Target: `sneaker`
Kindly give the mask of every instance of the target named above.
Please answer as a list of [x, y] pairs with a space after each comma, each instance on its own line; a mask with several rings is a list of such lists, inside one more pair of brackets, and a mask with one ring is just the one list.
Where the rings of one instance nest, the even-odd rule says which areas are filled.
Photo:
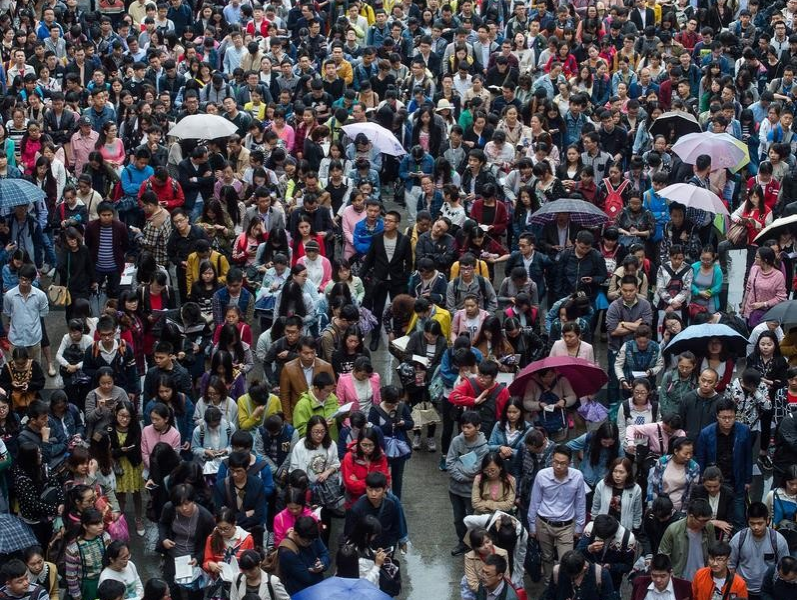
[[136, 528], [136, 532], [138, 536], [142, 537], [144, 536], [146, 532], [144, 524], [142, 519], [140, 518], [136, 518], [135, 523]]
[[436, 452], [437, 449], [435, 439], [430, 437], [426, 439], [428, 440], [426, 444], [428, 452]]
[[270, 530], [267, 534], [267, 537], [266, 548], [273, 548], [274, 546], [275, 539], [274, 532]]
[[764, 454], [759, 456], [758, 461], [758, 465], [760, 470], [765, 473], [771, 473], [773, 469], [773, 464], [771, 459], [768, 455]]
[[45, 276], [52, 279], [53, 278], [54, 278], [56, 271], [56, 270], [54, 267], [45, 273]]
[[50, 378], [54, 378], [58, 374], [54, 366], [54, 365], [51, 364], [48, 369], [48, 374]]
[[413, 438], [412, 446], [413, 450], [419, 450], [421, 447], [421, 437], [419, 433], [416, 433]]
[[451, 551], [451, 555], [455, 557], [458, 556], [465, 554], [468, 550], [468, 547], [466, 546], [461, 542], [460, 541]]
[[371, 352], [375, 352], [378, 350], [380, 342], [380, 334], [376, 332], [372, 332], [371, 337], [369, 348]]
[[446, 457], [444, 454], [440, 459], [439, 464], [438, 466], [439, 470], [444, 472], [447, 471]]

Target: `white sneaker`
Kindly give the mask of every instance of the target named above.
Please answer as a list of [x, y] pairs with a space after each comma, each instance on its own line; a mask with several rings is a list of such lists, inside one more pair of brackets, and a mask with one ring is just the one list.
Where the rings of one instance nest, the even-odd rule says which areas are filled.
[[426, 447], [427, 445], [427, 450], [430, 452], [436, 452], [437, 449], [435, 439], [430, 437], [431, 438], [427, 438]]
[[419, 433], [415, 433], [412, 444], [412, 448], [415, 450], [419, 450], [421, 447], [421, 437]]

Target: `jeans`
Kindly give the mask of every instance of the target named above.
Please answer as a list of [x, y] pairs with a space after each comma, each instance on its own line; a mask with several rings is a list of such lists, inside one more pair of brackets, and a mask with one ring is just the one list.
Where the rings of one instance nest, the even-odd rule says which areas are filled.
[[408, 458], [396, 458], [389, 461], [391, 476], [391, 492], [399, 499], [401, 499], [403, 484], [403, 477], [404, 469]]
[[198, 198], [194, 206], [191, 210], [190, 215], [190, 220], [192, 224], [197, 222], [201, 216], [203, 211], [204, 201]]
[[44, 231], [42, 237], [44, 242], [44, 246], [45, 256], [44, 261], [52, 267], [54, 268], [57, 264], [57, 259], [55, 253], [54, 244], [54, 240], [52, 231]]
[[467, 531], [467, 527], [464, 523], [464, 518], [474, 513], [470, 496], [467, 497], [459, 496], [449, 491], [449, 495], [453, 510], [454, 520], [454, 525], [459, 543], [463, 543], [464, 537]]

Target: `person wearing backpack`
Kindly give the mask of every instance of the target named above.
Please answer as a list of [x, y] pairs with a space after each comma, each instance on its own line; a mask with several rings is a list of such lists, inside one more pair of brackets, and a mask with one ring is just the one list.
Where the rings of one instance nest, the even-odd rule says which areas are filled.
[[329, 553], [327, 548], [319, 537], [319, 525], [312, 517], [300, 516], [296, 521], [293, 528], [278, 547], [278, 573], [281, 580], [285, 582], [285, 590], [292, 596], [304, 589], [321, 582], [324, 578], [323, 574], [330, 566], [331, 562]]
[[731, 553], [731, 548], [727, 542], [716, 542], [708, 547], [707, 555], [708, 557], [707, 566], [697, 570], [692, 579], [692, 600], [727, 600], [731, 598], [748, 598], [748, 592], [746, 583], [742, 577], [730, 568], [729, 557]]
[[449, 397], [449, 402], [455, 406], [465, 407], [466, 410], [474, 410], [480, 414], [482, 431], [491, 433], [495, 424], [503, 413], [504, 407], [510, 396], [508, 388], [503, 384], [497, 382], [498, 364], [492, 361], [482, 361], [478, 367], [478, 376], [464, 379], [460, 384], [454, 387]]
[[241, 573], [237, 575], [230, 590], [229, 600], [242, 600], [249, 590], [257, 588], [256, 595], [262, 600], [289, 600], [290, 597], [279, 577], [275, 574], [268, 573], [261, 568], [261, 555], [255, 550], [246, 550], [240, 556], [238, 563]]
[[[639, 379], [646, 380], [648, 384], [647, 389], [648, 395], [655, 384], [657, 375], [664, 368], [664, 360], [661, 354], [659, 344], [651, 339], [653, 334], [650, 326], [645, 323], [641, 323], [633, 334], [633, 339], [629, 340], [622, 344], [616, 356], [614, 367], [614, 373], [618, 380], [620, 387], [624, 396], [631, 395]], [[635, 373], [644, 375], [633, 376]]]
[[[568, 600], [577, 597], [593, 600], [612, 600], [615, 596], [611, 573], [600, 564], [589, 562], [579, 550], [571, 550], [564, 553], [559, 563], [553, 567], [552, 575], [543, 596], [543, 600]], [[574, 593], [578, 589], [578, 596]]]
[[658, 339], [661, 340], [663, 335], [665, 317], [667, 313], [676, 313], [684, 320], [685, 310], [689, 303], [690, 298], [693, 273], [690, 265], [685, 263], [684, 247], [678, 243], [670, 247], [669, 254], [669, 261], [660, 265], [657, 273], [655, 294], [656, 306], [658, 313]]
[[178, 181], [169, 176], [168, 169], [164, 166], [158, 166], [154, 169], [154, 173], [139, 185], [138, 198], [140, 199], [144, 193], [149, 191], [153, 192], [157, 195], [160, 206], [164, 208], [170, 213], [175, 209], [184, 205], [185, 201], [185, 195]]
[[628, 202], [632, 189], [631, 181], [623, 178], [621, 166], [613, 163], [608, 170], [608, 177], [603, 178], [598, 188], [598, 197], [604, 211], [607, 215], [611, 223], [614, 223], [620, 216]]
[[747, 511], [747, 527], [737, 532], [730, 541], [731, 552], [728, 567], [745, 580], [750, 598], [760, 599], [761, 590], [764, 577], [768, 569], [777, 565], [781, 558], [790, 554], [788, 544], [782, 535], [769, 526], [770, 520], [770, 512], [763, 502], [752, 502]]
[[609, 571], [614, 588], [619, 590], [624, 575], [630, 572], [635, 561], [637, 545], [636, 539], [633, 533], [621, 525], [615, 517], [608, 514], [601, 514], [596, 516], [592, 522], [586, 525], [583, 533], [577, 545], [576, 550], [582, 553], [589, 562], [602, 565]]
[[446, 295], [446, 307], [451, 314], [463, 308], [466, 297], [472, 295], [476, 297], [480, 308], [486, 310], [491, 313], [496, 311], [498, 307], [497, 297], [491, 282], [483, 276], [475, 274], [476, 262], [476, 257], [469, 253], [465, 253], [459, 260], [460, 275], [449, 282]]
[[761, 596], [761, 600], [793, 600], [797, 599], [797, 568], [797, 559], [790, 556], [785, 556], [780, 559], [777, 567], [770, 567], [764, 577], [762, 585]]

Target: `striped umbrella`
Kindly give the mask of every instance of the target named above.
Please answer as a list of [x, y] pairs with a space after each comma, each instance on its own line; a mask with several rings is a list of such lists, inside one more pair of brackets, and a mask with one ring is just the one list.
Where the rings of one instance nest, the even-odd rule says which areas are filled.
[[557, 214], [564, 213], [568, 213], [572, 222], [588, 227], [598, 227], [608, 222], [609, 218], [604, 211], [591, 203], [583, 200], [577, 199], [564, 198], [547, 203], [534, 213], [531, 218], [532, 223], [540, 225], [555, 221]]

